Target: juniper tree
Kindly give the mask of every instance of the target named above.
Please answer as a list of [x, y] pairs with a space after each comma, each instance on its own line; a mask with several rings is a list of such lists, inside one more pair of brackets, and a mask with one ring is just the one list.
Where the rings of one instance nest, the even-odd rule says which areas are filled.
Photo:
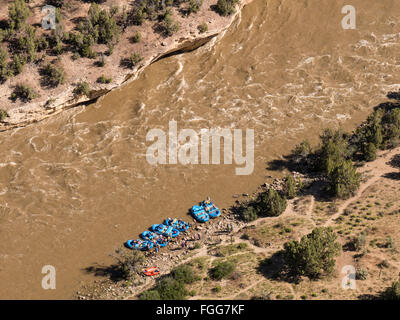
[[0, 121], [2, 121], [6, 118], [10, 116], [8, 114], [5, 110], [1, 109], [0, 109]]
[[179, 24], [172, 19], [171, 12], [169, 11], [167, 11], [164, 16], [162, 24], [162, 27], [166, 36], [170, 36], [179, 30]]
[[235, 13], [235, 6], [241, 1], [237, 0], [218, 0], [216, 8], [216, 10], [220, 15], [224, 16], [228, 16], [234, 13]]
[[296, 181], [292, 175], [288, 175], [285, 179], [285, 181], [284, 190], [287, 198], [290, 199], [294, 198], [297, 194], [297, 190]]
[[241, 215], [240, 215], [242, 220], [246, 222], [250, 222], [256, 220], [258, 217], [258, 212], [254, 206], [252, 205], [248, 205], [247, 207], [242, 210]]
[[11, 96], [11, 98], [14, 102], [18, 99], [19, 99], [23, 102], [28, 102], [36, 98], [37, 97], [37, 93], [29, 86], [24, 84], [17, 84], [15, 87]]
[[328, 176], [329, 185], [328, 186], [328, 191], [334, 196], [340, 198], [347, 198], [355, 194], [356, 191], [359, 187], [361, 174], [356, 172], [356, 169], [353, 164], [351, 160], [345, 160], [337, 164], [331, 171]]
[[8, 56], [7, 51], [3, 50], [5, 49], [0, 48], [0, 81], [5, 81], [8, 77], [9, 73], [8, 62], [7, 63]]
[[377, 149], [374, 143], [370, 142], [364, 145], [363, 154], [364, 160], [368, 161], [372, 161], [376, 159], [377, 153]]
[[61, 84], [65, 83], [65, 72], [63, 68], [52, 65], [49, 62], [43, 69], [43, 73], [45, 80], [46, 84], [51, 87], [56, 87]]
[[329, 274], [333, 272], [335, 264], [335, 257], [339, 255], [341, 250], [341, 246], [337, 241], [337, 236], [331, 227], [319, 227], [314, 229], [311, 233], [302, 237], [300, 241], [296, 241], [296, 240], [285, 243], [284, 248], [284, 255], [287, 265], [292, 272], [298, 275], [303, 275], [312, 278], [318, 278], [324, 273]]
[[140, 54], [136, 53], [132, 53], [129, 59], [129, 64], [132, 69], [134, 67], [143, 60], [143, 58]]
[[258, 211], [258, 215], [263, 216], [278, 216], [283, 213], [286, 208], [287, 203], [285, 198], [279, 195], [277, 191], [273, 189], [269, 189], [269, 190], [265, 192], [260, 194], [256, 202], [256, 207]]
[[76, 98], [77, 97], [84, 95], [88, 97], [90, 96], [90, 87], [88, 83], [84, 81], [82, 81], [78, 83], [73, 91], [73, 92]]
[[317, 163], [316, 161], [317, 168], [327, 175], [328, 175], [344, 160], [348, 157], [348, 143], [341, 131], [333, 131], [330, 129], [326, 129], [320, 137], [321, 141], [321, 145], [320, 150], [317, 151]]

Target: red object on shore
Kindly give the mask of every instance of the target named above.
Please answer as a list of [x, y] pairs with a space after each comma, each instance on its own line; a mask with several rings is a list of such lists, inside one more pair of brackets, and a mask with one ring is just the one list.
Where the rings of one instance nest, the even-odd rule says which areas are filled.
[[151, 267], [146, 269], [142, 272], [147, 276], [152, 276], [157, 275], [161, 272], [160, 271], [157, 267]]

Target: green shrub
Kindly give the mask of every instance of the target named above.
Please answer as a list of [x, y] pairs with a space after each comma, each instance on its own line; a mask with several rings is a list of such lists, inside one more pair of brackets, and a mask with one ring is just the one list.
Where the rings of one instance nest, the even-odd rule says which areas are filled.
[[368, 270], [364, 269], [357, 269], [356, 272], [356, 280], [366, 280], [368, 275]]
[[199, 12], [200, 9], [202, 5], [203, 1], [204, 0], [189, 0], [188, 3], [187, 11], [187, 15], [191, 15], [190, 14]]
[[195, 250], [196, 249], [200, 249], [202, 247], [201, 243], [198, 242], [197, 241], [194, 245], [193, 249]]
[[108, 56], [112, 55], [114, 49], [114, 45], [112, 44], [108, 44], [107, 47], [108, 48], [106, 52], [104, 53]]
[[8, 34], [8, 30], [5, 30], [0, 28], [0, 43], [4, 41], [5, 41], [5, 38], [6, 40]]
[[139, 63], [143, 60], [143, 58], [140, 54], [136, 53], [132, 53], [131, 57], [130, 55], [129, 64], [131, 68], [133, 68]]
[[341, 247], [337, 241], [337, 236], [331, 227], [327, 228], [323, 227], [318, 227], [313, 230], [312, 233], [302, 237], [300, 241], [291, 241], [284, 244], [284, 251], [285, 261], [292, 272], [299, 275], [304, 275], [310, 278], [317, 278], [322, 275], [323, 272], [330, 274], [334, 270], [335, 262], [335, 257], [340, 254]]
[[228, 16], [234, 13], [235, 13], [235, 6], [241, 1], [237, 0], [218, 0], [216, 8], [216, 10], [220, 15], [224, 16]]
[[367, 242], [366, 239], [366, 234], [363, 232], [357, 236], [352, 238], [348, 244], [349, 249], [353, 250], [354, 251], [359, 251], [365, 248]]
[[96, 58], [97, 53], [93, 51], [92, 46], [97, 43], [101, 44], [105, 44], [109, 47], [110, 55], [111, 53], [110, 46], [113, 46], [112, 42], [118, 41], [120, 30], [114, 17], [115, 13], [115, 10], [102, 10], [97, 3], [92, 3], [92, 4], [88, 12], [88, 19], [84, 22], [80, 23], [78, 27], [78, 32], [69, 34], [66, 40], [71, 44], [80, 55], [81, 57], [92, 58]]
[[390, 236], [388, 236], [385, 241], [382, 245], [383, 248], [394, 248], [395, 246], [395, 244], [393, 238]]
[[45, 84], [51, 87], [56, 87], [61, 84], [65, 83], [65, 73], [63, 68], [55, 66], [49, 63], [48, 63], [43, 70], [43, 72]]
[[398, 144], [400, 136], [400, 110], [397, 106], [393, 107], [390, 105], [377, 108], [368, 118], [365, 124], [356, 130], [356, 141], [361, 154], [364, 154], [364, 150], [367, 144], [373, 143], [376, 148], [384, 149], [396, 147]]
[[103, 54], [102, 55], [101, 53], [100, 58], [97, 62], [97, 66], [100, 67], [104, 67], [106, 64], [105, 58]]
[[208, 26], [205, 22], [203, 23], [199, 25], [198, 24], [197, 30], [198, 28], [199, 33], [204, 33], [208, 31]]
[[241, 237], [241, 239], [245, 240], [249, 240], [250, 238], [249, 234], [248, 233], [244, 233]]
[[9, 76], [9, 70], [7, 60], [8, 60], [8, 56], [7, 51], [3, 50], [5, 49], [0, 48], [0, 81], [6, 81]]
[[29, 8], [24, 0], [16, 0], [12, 2], [11, 2], [8, 7], [9, 15], [9, 25], [12, 30], [18, 30], [22, 28], [25, 24], [26, 19], [30, 16], [30, 12], [31, 13]]
[[257, 203], [258, 215], [261, 216], [278, 216], [283, 213], [287, 206], [287, 202], [285, 198], [280, 196], [278, 192], [274, 189], [270, 189], [263, 193], [259, 194], [259, 196], [256, 203]]
[[284, 227], [282, 231], [282, 233], [290, 233], [294, 230], [290, 227]]
[[391, 286], [386, 289], [381, 295], [381, 299], [382, 298], [385, 300], [400, 300], [400, 279], [399, 281], [393, 282]]
[[21, 84], [17, 84], [19, 85], [16, 85], [11, 96], [12, 101], [14, 101], [14, 102], [18, 99], [19, 99], [23, 102], [28, 102], [36, 98], [37, 97], [37, 93], [30, 87], [27, 85]]
[[36, 28], [30, 26], [26, 26], [23, 33], [17, 40], [17, 47], [20, 53], [24, 53], [28, 57], [28, 61], [32, 61], [36, 60], [37, 52], [40, 50], [45, 49], [49, 45], [44, 37], [37, 38], [36, 33]]
[[78, 96], [84, 95], [88, 97], [90, 97], [90, 87], [88, 83], [84, 81], [83, 82], [79, 82], [73, 91], [75, 97], [80, 97]]
[[111, 77], [107, 77], [104, 75], [100, 76], [97, 80], [97, 82], [103, 84], [107, 84], [111, 82], [112, 80], [112, 78]]
[[344, 135], [341, 131], [333, 131], [330, 129], [326, 129], [320, 137], [321, 141], [321, 145], [319, 150], [317, 152], [317, 161], [316, 163], [317, 169], [321, 170], [324, 174], [328, 175], [346, 159], [348, 158], [348, 144], [347, 140]]
[[[272, 292], [270, 292], [264, 289], [261, 293], [258, 294], [251, 297], [250, 300], [272, 300]], [[281, 295], [276, 295], [276, 299], [281, 299]]]
[[185, 264], [174, 268], [171, 272], [169, 276], [164, 278], [157, 282], [156, 286], [152, 289], [144, 292], [139, 296], [139, 299], [144, 300], [182, 300], [191, 293], [186, 290], [185, 284], [191, 284], [201, 279], [200, 277], [196, 275], [194, 271], [190, 265]]
[[114, 252], [118, 255], [114, 257], [117, 262], [122, 278], [126, 280], [130, 279], [140, 271], [144, 261], [145, 261], [145, 257], [142, 252], [138, 251], [127, 251], [123, 248], [119, 248]]
[[1, 109], [0, 109], [0, 121], [2, 121], [6, 118], [10, 116], [8, 114], [5, 110]]
[[61, 23], [62, 19], [62, 14], [60, 8], [57, 8], [56, 6], [55, 11], [55, 21], [57, 24]]
[[241, 219], [246, 222], [250, 222], [256, 220], [258, 217], [257, 210], [251, 205], [248, 206], [242, 210], [241, 215]]
[[364, 160], [369, 161], [373, 161], [376, 159], [377, 155], [377, 149], [374, 143], [370, 142], [364, 146], [363, 152], [363, 156]]
[[178, 281], [174, 279], [171, 277], [167, 277], [160, 280], [156, 287], [156, 289], [159, 293], [161, 301], [162, 300], [182, 300], [188, 295], [188, 291], [187, 291], [183, 282], [182, 281]]
[[328, 182], [329, 180], [328, 190], [333, 196], [344, 199], [354, 195], [360, 184], [361, 174], [356, 172], [356, 169], [353, 164], [351, 160], [345, 160], [336, 164], [336, 165], [328, 175]]
[[20, 74], [23, 70], [24, 67], [27, 62], [25, 57], [24, 56], [19, 54], [15, 54], [10, 65], [11, 70], [14, 75]]
[[78, 33], [70, 33], [68, 39], [69, 43], [71, 43], [75, 48], [81, 57], [91, 58], [95, 58], [97, 55], [92, 49], [92, 45], [95, 44], [95, 40], [92, 35], [89, 34], [85, 34], [81, 32], [76, 32]]
[[135, 43], [139, 43], [141, 41], [142, 37], [142, 36], [140, 32], [136, 32], [134, 36], [132, 37], [132, 41]]
[[80, 58], [80, 54], [76, 52], [71, 56], [72, 61], [73, 60], [74, 61]]
[[297, 158], [298, 158], [298, 160], [297, 162], [302, 159], [307, 157], [312, 153], [312, 149], [310, 144], [308, 140], [303, 140], [300, 144], [296, 145], [293, 151], [292, 150], [292, 155]]
[[96, 43], [101, 43], [106, 44], [119, 39], [119, 29], [113, 15], [114, 15], [114, 11], [101, 10], [97, 3], [93, 3], [90, 8], [88, 12], [88, 19], [87, 23], [83, 27], [84, 29], [79, 31], [84, 31], [91, 35]]
[[292, 175], [288, 175], [285, 179], [285, 181], [284, 190], [287, 198], [290, 199], [295, 198], [297, 194], [297, 189], [296, 182], [293, 176]]
[[137, 6], [133, 8], [131, 12], [128, 16], [128, 22], [138, 26], [142, 25], [145, 19], [145, 15], [143, 6], [139, 7]]
[[377, 149], [382, 145], [383, 141], [382, 126], [382, 118], [384, 114], [384, 110], [380, 108], [376, 110], [367, 118], [366, 125], [359, 127], [356, 131], [356, 135], [362, 150], [364, 144], [373, 143]]
[[384, 147], [388, 148], [392, 148], [397, 146], [400, 135], [400, 110], [399, 108], [395, 108], [386, 112], [382, 119], [383, 134], [384, 138], [383, 137], [384, 143]]
[[228, 261], [218, 263], [214, 268], [213, 267], [210, 271], [210, 276], [215, 280], [220, 280], [227, 277], [228, 276], [235, 270], [235, 267], [233, 263]]
[[161, 24], [162, 29], [165, 36], [170, 36], [172, 35], [179, 30], [179, 26], [178, 22], [174, 21], [171, 16], [171, 12], [167, 11], [164, 16], [163, 20]]
[[144, 1], [138, 2], [132, 11], [132, 22], [135, 24], [140, 24], [146, 19], [153, 21], [159, 18], [164, 11], [168, 10], [167, 7], [171, 7], [174, 3], [178, 5], [184, 1], [179, 1], [168, 0], [164, 1], [160, 0], [146, 0]]
[[388, 261], [386, 260], [384, 260], [377, 265], [381, 268], [389, 268], [390, 265]]
[[200, 279], [195, 273], [193, 269], [188, 265], [182, 265], [175, 268], [171, 271], [171, 274], [174, 279], [178, 281], [181, 281], [186, 284], [190, 284], [195, 282], [196, 281], [200, 280]]
[[160, 300], [161, 298], [159, 292], [156, 290], [147, 290], [143, 292], [139, 295], [139, 300]]
[[55, 43], [52, 49], [53, 53], [57, 55], [57, 56], [62, 54], [64, 50], [63, 45], [62, 47], [62, 42], [58, 37], [55, 39]]

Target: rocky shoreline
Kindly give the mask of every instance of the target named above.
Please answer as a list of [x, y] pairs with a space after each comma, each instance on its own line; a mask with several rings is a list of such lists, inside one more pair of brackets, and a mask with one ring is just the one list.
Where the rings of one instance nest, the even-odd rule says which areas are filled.
[[[175, 267], [188, 261], [196, 257], [218, 245], [231, 243], [236, 235], [245, 228], [251, 226], [253, 223], [247, 223], [239, 219], [236, 209], [249, 200], [256, 197], [260, 193], [269, 188], [281, 191], [284, 184], [284, 179], [274, 179], [272, 183], [264, 182], [256, 191], [251, 194], [245, 193], [231, 195], [235, 201], [231, 208], [222, 208], [220, 217], [205, 223], [200, 223], [193, 219], [190, 229], [177, 239], [173, 239], [167, 247], [162, 249], [157, 253], [153, 250], [145, 253], [146, 260], [137, 268], [141, 270], [150, 267], [157, 266], [161, 272], [160, 276], [148, 277], [139, 272], [135, 276], [133, 281], [128, 281], [124, 286], [124, 281], [117, 282], [107, 279], [96, 281], [92, 284], [85, 284], [74, 294], [73, 298], [78, 300], [117, 299], [136, 299], [137, 295], [153, 286], [158, 278], [166, 275]], [[305, 176], [297, 172], [292, 172], [293, 177], [308, 180]], [[187, 246], [182, 249], [181, 242], [186, 240]]]

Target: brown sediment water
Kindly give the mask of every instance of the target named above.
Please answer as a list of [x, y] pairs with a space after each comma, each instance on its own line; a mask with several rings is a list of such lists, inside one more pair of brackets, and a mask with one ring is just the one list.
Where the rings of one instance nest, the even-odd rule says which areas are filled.
[[[385, 93], [400, 88], [400, 6], [397, 0], [352, 0], [357, 14], [357, 29], [345, 30], [341, 27], [343, 1], [289, 0], [255, 1], [243, 9], [241, 16], [228, 31], [196, 51], [166, 58], [151, 65], [134, 82], [106, 96], [94, 105], [72, 109], [40, 123], [0, 134], [0, 299], [19, 299], [70, 298], [82, 282], [94, 280], [94, 275], [84, 271], [89, 266], [106, 266], [114, 261], [107, 255], [128, 239], [137, 237], [141, 231], [169, 216], [188, 219], [188, 208], [208, 195], [222, 208], [233, 204], [232, 194], [253, 191], [272, 173], [266, 170], [267, 162], [288, 152], [304, 137], [315, 143], [323, 127], [341, 127], [350, 131], [379, 103], [385, 101]], [[255, 171], [249, 176], [234, 175], [237, 165], [190, 165], [172, 164], [153, 166], [146, 161], [146, 151], [151, 143], [145, 141], [148, 130], [159, 128], [167, 131], [170, 120], [177, 121], [178, 129], [226, 128], [235, 129], [255, 129]], [[53, 265], [56, 269], [56, 290], [42, 290], [43, 265]]]

